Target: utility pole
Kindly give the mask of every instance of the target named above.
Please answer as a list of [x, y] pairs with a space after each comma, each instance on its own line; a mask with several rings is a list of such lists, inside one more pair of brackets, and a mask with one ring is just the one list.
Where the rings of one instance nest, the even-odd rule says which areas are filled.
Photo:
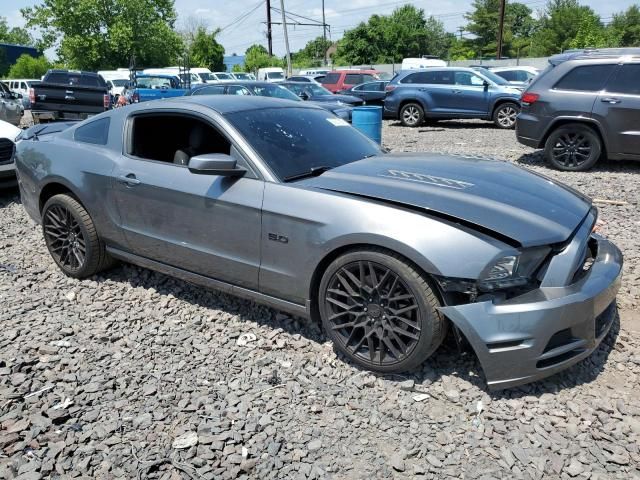
[[323, 65], [327, 65], [328, 64], [327, 57], [327, 52], [328, 50], [326, 46], [327, 36], [327, 28], [325, 16], [325, 0], [322, 0], [322, 9], [323, 43], [323, 47], [324, 51], [323, 58]]
[[267, 16], [267, 30], [268, 50], [269, 56], [273, 56], [272, 39], [272, 32], [271, 9], [271, 2], [270, 0], [266, 0]]
[[497, 43], [498, 43], [497, 48], [497, 53], [496, 58], [501, 60], [502, 56], [503, 36], [504, 28], [504, 24], [506, 5], [506, 0], [500, 0], [499, 23], [499, 27]]
[[287, 77], [291, 76], [292, 72], [291, 63], [291, 58], [288, 37], [287, 26], [285, 14], [284, 0], [280, 0], [282, 20], [284, 36], [286, 52], [287, 68]]

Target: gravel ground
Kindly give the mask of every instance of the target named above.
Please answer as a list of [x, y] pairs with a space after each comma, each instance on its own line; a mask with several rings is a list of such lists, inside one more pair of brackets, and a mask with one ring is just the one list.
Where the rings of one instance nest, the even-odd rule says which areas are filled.
[[337, 357], [319, 328], [261, 306], [130, 266], [121, 266], [87, 281], [65, 278], [49, 258], [39, 230], [25, 215], [15, 191], [0, 195], [0, 435], [0, 478], [163, 478], [337, 478], [341, 479], [380, 478], [582, 478], [640, 478], [640, 377], [639, 258], [637, 204], [640, 197], [640, 163], [605, 163], [591, 173], [564, 174], [544, 168], [537, 153], [516, 143], [511, 133], [478, 122], [448, 122], [413, 130], [385, 122], [384, 142], [395, 151], [427, 150], [496, 155], [562, 180], [594, 197], [629, 202], [623, 206], [601, 205], [602, 229], [625, 251], [625, 275], [619, 299], [620, 317], [598, 351], [577, 366], [544, 381], [499, 393], [488, 393], [473, 354], [460, 355], [450, 339], [420, 371], [410, 375], [377, 376], [360, 370]]

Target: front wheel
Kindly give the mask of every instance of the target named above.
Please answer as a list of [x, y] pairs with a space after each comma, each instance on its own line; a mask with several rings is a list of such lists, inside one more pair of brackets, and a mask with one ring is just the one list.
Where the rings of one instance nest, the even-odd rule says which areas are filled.
[[515, 103], [511, 102], [507, 102], [499, 105], [495, 110], [493, 116], [493, 121], [496, 126], [502, 129], [511, 129], [515, 127], [517, 115], [518, 115], [520, 111], [520, 107]]
[[408, 103], [401, 108], [400, 113], [400, 118], [401, 122], [404, 126], [411, 127], [418, 127], [423, 123], [424, 119], [424, 111], [421, 105], [417, 103]]
[[552, 166], [560, 170], [567, 171], [584, 171], [593, 167], [600, 157], [602, 152], [601, 140], [596, 132], [588, 126], [580, 124], [567, 124], [556, 129], [549, 136], [545, 144], [544, 156], [546, 161]]
[[368, 369], [386, 373], [406, 371], [421, 365], [441, 344], [446, 332], [446, 321], [437, 309], [440, 305], [425, 276], [398, 255], [378, 249], [349, 252], [331, 263], [324, 274], [320, 284], [319, 301], [320, 315], [325, 329], [337, 349], [352, 361]]

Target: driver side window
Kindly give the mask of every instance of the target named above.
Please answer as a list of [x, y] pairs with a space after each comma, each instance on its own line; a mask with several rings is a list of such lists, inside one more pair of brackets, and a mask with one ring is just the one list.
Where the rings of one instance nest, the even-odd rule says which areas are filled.
[[481, 78], [474, 74], [469, 72], [455, 72], [455, 84], [461, 86], [483, 86], [484, 82]]

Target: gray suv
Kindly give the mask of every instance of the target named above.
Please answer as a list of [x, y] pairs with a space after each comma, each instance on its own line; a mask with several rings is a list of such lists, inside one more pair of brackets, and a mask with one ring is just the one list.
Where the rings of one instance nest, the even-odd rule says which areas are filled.
[[544, 148], [545, 160], [552, 166], [561, 170], [574, 171], [588, 170], [602, 157], [610, 159], [640, 159], [640, 101], [640, 48], [571, 51], [550, 58], [548, 68], [534, 80], [521, 97], [522, 110], [517, 119], [516, 133], [519, 142], [535, 148]]

